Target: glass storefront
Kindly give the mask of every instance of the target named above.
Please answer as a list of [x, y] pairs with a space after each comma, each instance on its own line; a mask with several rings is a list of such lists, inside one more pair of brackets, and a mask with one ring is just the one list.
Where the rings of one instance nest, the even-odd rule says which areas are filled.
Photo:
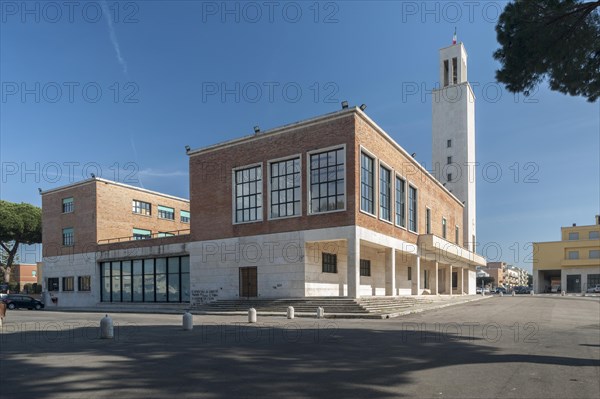
[[189, 256], [176, 256], [176, 257], [142, 259], [105, 262], [101, 263], [101, 301], [106, 302], [188, 302], [190, 297], [189, 290], [190, 286], [189, 273], [190, 269]]

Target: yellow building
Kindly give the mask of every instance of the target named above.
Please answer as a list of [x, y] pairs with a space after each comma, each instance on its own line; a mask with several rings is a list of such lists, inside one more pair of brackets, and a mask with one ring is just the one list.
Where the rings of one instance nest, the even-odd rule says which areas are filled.
[[596, 224], [583, 226], [561, 227], [561, 241], [533, 243], [533, 271], [534, 289], [536, 293], [565, 291], [569, 293], [575, 293], [586, 292], [588, 288], [600, 283], [600, 216], [596, 215]]

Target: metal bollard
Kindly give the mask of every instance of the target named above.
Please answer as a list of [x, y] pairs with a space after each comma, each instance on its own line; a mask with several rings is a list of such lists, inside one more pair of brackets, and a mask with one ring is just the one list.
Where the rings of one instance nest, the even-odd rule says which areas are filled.
[[318, 319], [324, 318], [324, 308], [322, 307], [318, 307], [317, 310], [316, 315]]
[[182, 321], [183, 329], [187, 331], [189, 331], [193, 330], [193, 315], [188, 311], [187, 311], [183, 314]]
[[294, 319], [295, 313], [294, 307], [293, 306], [289, 306], [287, 309], [287, 319]]
[[512, 291], [512, 295], [511, 293], [512, 296], [516, 296], [515, 291]]
[[104, 318], [101, 319], [100, 326], [100, 338], [105, 339], [112, 339], [114, 336], [114, 328], [112, 319], [106, 314]]
[[563, 291], [565, 290], [561, 291], [561, 296], [565, 296], [565, 291]]
[[256, 323], [257, 321], [257, 316], [256, 309], [254, 308], [250, 308], [248, 312], [248, 322], [251, 323]]

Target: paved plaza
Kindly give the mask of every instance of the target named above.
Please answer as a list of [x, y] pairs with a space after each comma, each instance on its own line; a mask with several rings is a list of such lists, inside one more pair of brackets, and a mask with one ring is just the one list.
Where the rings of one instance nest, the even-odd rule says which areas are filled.
[[380, 398], [403, 397], [437, 398], [598, 398], [600, 391], [600, 298], [578, 297], [504, 296], [386, 320], [298, 318], [290, 321], [282, 317], [259, 317], [258, 324], [248, 324], [243, 316], [194, 316], [194, 331], [184, 331], [181, 327], [181, 315], [120, 313], [111, 315], [115, 324], [115, 337], [111, 340], [99, 340], [99, 323], [103, 313], [9, 311], [1, 337], [0, 398], [104, 398], [198, 397], [219, 398], [250, 397], [359, 397]]

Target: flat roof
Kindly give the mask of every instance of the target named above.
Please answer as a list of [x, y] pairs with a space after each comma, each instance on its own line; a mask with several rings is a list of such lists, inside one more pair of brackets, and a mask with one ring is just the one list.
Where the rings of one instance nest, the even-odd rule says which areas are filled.
[[88, 184], [94, 182], [101, 182], [106, 184], [110, 184], [118, 186], [124, 188], [138, 191], [171, 199], [177, 200], [189, 203], [189, 200], [182, 198], [163, 193], [150, 190], [143, 188], [130, 185], [98, 177], [94, 177], [83, 180], [48, 190], [42, 191], [41, 195], [58, 192], [75, 187], [82, 185]]
[[358, 115], [370, 125], [400, 152], [405, 155], [407, 159], [451, 197], [464, 207], [464, 204], [424, 167], [415, 159], [401, 146], [363, 111], [357, 106], [349, 108], [307, 119], [278, 127], [257, 133], [226, 141], [212, 145], [191, 150], [187, 152], [190, 157], [215, 151], [229, 147], [249, 142], [260, 140], [269, 137], [290, 132], [294, 130], [307, 127], [316, 124], [328, 122], [354, 114]]

